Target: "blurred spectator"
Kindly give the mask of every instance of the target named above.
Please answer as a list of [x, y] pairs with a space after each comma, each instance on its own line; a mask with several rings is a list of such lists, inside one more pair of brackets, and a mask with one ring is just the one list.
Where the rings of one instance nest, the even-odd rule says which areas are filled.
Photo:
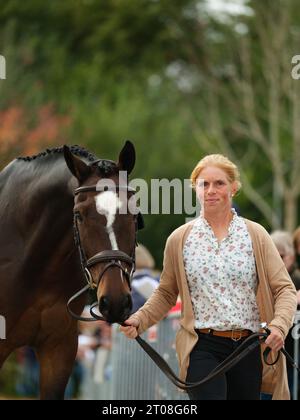
[[[294, 283], [297, 290], [300, 290], [300, 271], [297, 265], [296, 260], [296, 256], [295, 249], [293, 243], [293, 238], [291, 234], [287, 231], [283, 231], [277, 230], [279, 231], [274, 231], [271, 235], [272, 239], [276, 246], [291, 277]], [[298, 306], [300, 303], [298, 294], [298, 296]], [[300, 236], [300, 230], [299, 233]]]
[[136, 270], [133, 276], [132, 285], [132, 296], [133, 306], [132, 313], [136, 312], [146, 301], [151, 295], [158, 285], [159, 279], [159, 274], [154, 271], [155, 266], [155, 262], [152, 256], [146, 247], [139, 243], [136, 249]]
[[[289, 274], [295, 285], [297, 291], [298, 301], [298, 310], [300, 303], [300, 271], [297, 264], [296, 259], [296, 254], [294, 246], [295, 242], [295, 234], [294, 237], [294, 245], [293, 242], [293, 236], [289, 232], [285, 231], [276, 231], [271, 234], [271, 236], [281, 256]], [[291, 329], [286, 339], [285, 343], [285, 347], [289, 354], [294, 358], [294, 340], [291, 333], [292, 329]], [[288, 378], [290, 391], [291, 395], [293, 395], [293, 369], [291, 365], [287, 363]], [[300, 242], [300, 229], [298, 235], [298, 239]]]
[[[293, 242], [295, 251], [296, 261], [296, 265], [299, 271], [300, 271], [300, 225], [295, 231], [293, 235]], [[296, 284], [295, 285], [298, 292], [298, 305], [300, 305], [300, 286], [299, 282]]]
[[296, 255], [296, 263], [298, 268], [300, 268], [300, 225], [295, 231], [293, 235], [293, 242]]
[[[100, 321], [96, 323], [80, 322], [79, 325], [79, 341], [77, 357], [82, 367], [83, 372], [79, 395], [81, 399], [95, 399], [99, 390], [99, 386], [109, 379], [111, 368], [109, 361], [110, 352], [112, 344], [112, 332], [111, 325], [105, 322]], [[83, 316], [88, 317], [90, 314], [90, 308], [88, 305], [83, 312]]]
[[[30, 347], [26, 346], [21, 348], [17, 349], [16, 353], [17, 357], [16, 357], [18, 368], [18, 373], [15, 385], [16, 394], [20, 397], [31, 398], [39, 398], [39, 366], [34, 349]], [[65, 399], [71, 399], [76, 396], [79, 384], [81, 380], [81, 364], [75, 359], [74, 367], [66, 388], [65, 395]]]
[[33, 398], [37, 398], [39, 394], [39, 366], [33, 349], [29, 347], [23, 347], [16, 350], [17, 355], [18, 371], [18, 375], [16, 385], [16, 392], [18, 396], [22, 397]]

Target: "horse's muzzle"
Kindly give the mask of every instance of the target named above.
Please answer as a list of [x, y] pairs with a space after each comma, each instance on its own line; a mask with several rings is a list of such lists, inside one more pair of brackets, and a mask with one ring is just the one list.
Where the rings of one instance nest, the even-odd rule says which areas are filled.
[[129, 316], [132, 310], [132, 300], [130, 294], [126, 294], [121, 297], [122, 298], [117, 300], [109, 296], [102, 296], [99, 300], [99, 311], [103, 316], [107, 322], [112, 323], [123, 323]]

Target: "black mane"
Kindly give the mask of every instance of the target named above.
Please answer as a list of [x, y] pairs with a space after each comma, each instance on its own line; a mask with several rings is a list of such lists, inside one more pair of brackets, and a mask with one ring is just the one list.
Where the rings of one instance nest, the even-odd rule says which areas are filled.
[[[29, 156], [23, 156], [16, 158], [19, 160], [28, 161], [32, 161], [38, 158], [43, 157], [50, 155], [63, 153], [63, 146], [59, 147], [48, 149], [44, 151], [39, 153], [40, 154]], [[93, 154], [86, 149], [81, 146], [75, 145], [71, 146], [69, 146], [70, 150], [74, 155], [85, 158], [89, 161], [92, 162], [98, 160], [98, 158]]]
[[[89, 161], [89, 165], [95, 167], [96, 165], [99, 172], [99, 175], [103, 176], [109, 176], [114, 174], [118, 172], [118, 168], [116, 163], [110, 160], [100, 159], [86, 149], [81, 146], [77, 145], [71, 145], [73, 146], [68, 146], [71, 152], [75, 155], [79, 157], [84, 158]], [[28, 156], [21, 156], [16, 159], [27, 162], [31, 162], [43, 157], [58, 155], [63, 153], [63, 146], [59, 147], [55, 147], [50, 149], [46, 149], [46, 150], [36, 155]]]

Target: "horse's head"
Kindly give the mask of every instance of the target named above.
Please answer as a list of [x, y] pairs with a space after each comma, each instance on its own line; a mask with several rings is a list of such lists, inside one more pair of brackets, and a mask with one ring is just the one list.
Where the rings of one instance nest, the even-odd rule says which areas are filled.
[[64, 154], [67, 165], [72, 173], [78, 180], [79, 185], [75, 192], [74, 210], [75, 230], [81, 258], [89, 283], [96, 288], [99, 307], [100, 312], [109, 323], [117, 322], [122, 323], [129, 315], [132, 308], [132, 303], [130, 291], [130, 282], [134, 269], [134, 260], [136, 239], [137, 215], [129, 209], [128, 202], [132, 202], [133, 190], [129, 188], [127, 175], [131, 173], [135, 163], [135, 147], [127, 141], [119, 156], [118, 162], [99, 160], [88, 164], [72, 154], [66, 145], [64, 149]]

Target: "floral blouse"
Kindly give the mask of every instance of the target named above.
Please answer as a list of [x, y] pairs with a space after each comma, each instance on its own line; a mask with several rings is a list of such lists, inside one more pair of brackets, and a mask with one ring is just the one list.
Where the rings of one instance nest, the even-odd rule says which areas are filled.
[[183, 251], [184, 264], [190, 292], [195, 318], [195, 328], [210, 328], [222, 331], [234, 329], [248, 329], [254, 332], [259, 330], [260, 317], [256, 300], [257, 276], [254, 256], [251, 239], [244, 220], [232, 208], [233, 216], [228, 232], [228, 236], [219, 242], [209, 224], [202, 215], [197, 219], [185, 243]]

